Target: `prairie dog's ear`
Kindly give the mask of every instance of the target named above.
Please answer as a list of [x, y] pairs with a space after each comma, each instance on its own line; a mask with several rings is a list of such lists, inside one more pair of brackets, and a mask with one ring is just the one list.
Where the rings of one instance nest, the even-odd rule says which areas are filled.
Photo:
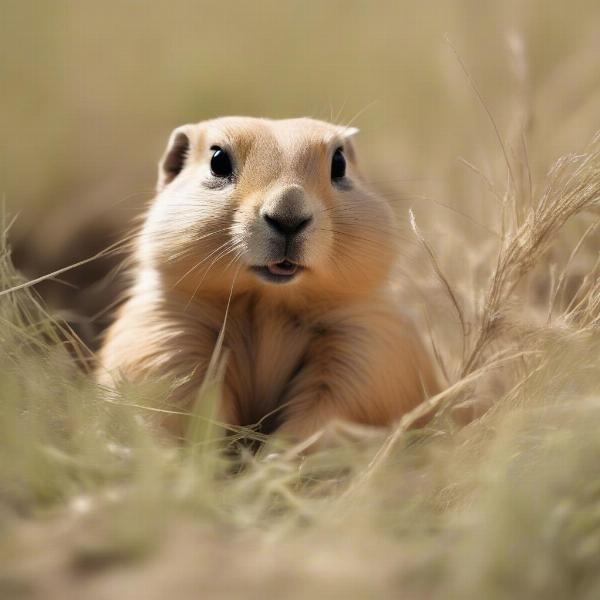
[[360, 130], [358, 128], [354, 127], [342, 127], [341, 130], [341, 134], [344, 139], [349, 139], [353, 137], [357, 134], [358, 134]]
[[157, 190], [160, 191], [167, 185], [176, 178], [183, 169], [189, 156], [192, 142], [191, 133], [191, 126], [185, 125], [175, 129], [170, 136], [166, 150], [159, 163], [159, 168]]
[[356, 162], [356, 153], [352, 139], [355, 135], [359, 133], [359, 129], [355, 127], [340, 127], [340, 134], [344, 142], [344, 146], [348, 157], [352, 162]]

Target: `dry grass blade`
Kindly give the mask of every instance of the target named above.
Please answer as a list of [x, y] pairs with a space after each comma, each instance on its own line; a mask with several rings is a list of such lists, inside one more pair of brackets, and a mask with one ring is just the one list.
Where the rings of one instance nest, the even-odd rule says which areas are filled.
[[[517, 286], [541, 259], [565, 224], [576, 215], [600, 206], [600, 174], [599, 155], [596, 141], [586, 154], [559, 159], [551, 171], [550, 181], [542, 195], [529, 210], [523, 223], [512, 230], [506, 230], [499, 250], [496, 267], [491, 276], [484, 304], [478, 333], [462, 369], [462, 376], [467, 375], [479, 364], [486, 349], [501, 331], [501, 319], [504, 309]], [[512, 195], [507, 210], [519, 203], [520, 197]]]
[[467, 335], [467, 328], [463, 312], [456, 295], [453, 290], [448, 280], [443, 273], [433, 250], [424, 237], [418, 228], [413, 210], [409, 209], [409, 220], [411, 228], [420, 243], [426, 251], [429, 257], [437, 278], [442, 283], [455, 310], [461, 327], [462, 336], [463, 362]]
[[416, 423], [426, 417], [435, 413], [441, 406], [446, 405], [456, 399], [457, 394], [467, 389], [479, 379], [494, 369], [528, 355], [534, 355], [533, 351], [521, 352], [504, 357], [497, 357], [481, 368], [463, 377], [441, 392], [430, 398], [404, 415], [393, 431], [377, 451], [365, 470], [358, 475], [344, 495], [344, 499], [352, 497], [368, 483], [378, 471], [384, 468], [393, 450], [397, 445], [404, 434]]
[[54, 278], [62, 274], [90, 263], [99, 259], [107, 256], [119, 249], [124, 244], [121, 240], [108, 246], [101, 251], [87, 258], [64, 267], [29, 281], [12, 286], [6, 289], [0, 290], [0, 297], [8, 295], [34, 286], [40, 283]]

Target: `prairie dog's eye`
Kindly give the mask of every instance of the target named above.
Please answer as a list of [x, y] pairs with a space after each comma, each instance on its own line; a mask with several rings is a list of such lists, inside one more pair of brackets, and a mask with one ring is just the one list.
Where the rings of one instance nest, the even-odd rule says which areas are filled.
[[346, 168], [346, 160], [344, 156], [342, 148], [341, 147], [336, 149], [332, 157], [331, 170], [331, 179], [334, 180], [343, 178], [345, 176]]
[[218, 146], [212, 146], [211, 149], [213, 152], [211, 159], [210, 165], [213, 176], [224, 178], [230, 177], [233, 173], [233, 168], [231, 160], [227, 152]]

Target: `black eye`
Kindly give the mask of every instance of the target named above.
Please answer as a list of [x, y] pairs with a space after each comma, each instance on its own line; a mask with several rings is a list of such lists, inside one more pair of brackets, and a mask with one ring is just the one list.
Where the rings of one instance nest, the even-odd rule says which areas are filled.
[[337, 148], [334, 153], [332, 158], [331, 169], [331, 179], [334, 180], [343, 178], [345, 176], [346, 168], [346, 160], [343, 153], [342, 148]]
[[230, 157], [226, 151], [216, 145], [210, 148], [213, 152], [210, 164], [211, 170], [214, 176], [224, 178], [230, 177], [233, 173], [233, 169]]

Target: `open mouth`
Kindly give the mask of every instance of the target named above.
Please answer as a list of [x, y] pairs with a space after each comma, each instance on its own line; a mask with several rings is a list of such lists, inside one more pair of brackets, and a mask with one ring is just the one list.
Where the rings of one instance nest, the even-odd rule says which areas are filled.
[[251, 267], [254, 271], [265, 280], [274, 283], [284, 283], [292, 280], [303, 270], [302, 266], [287, 259], [276, 263], [272, 263], [262, 266], [257, 266]]

